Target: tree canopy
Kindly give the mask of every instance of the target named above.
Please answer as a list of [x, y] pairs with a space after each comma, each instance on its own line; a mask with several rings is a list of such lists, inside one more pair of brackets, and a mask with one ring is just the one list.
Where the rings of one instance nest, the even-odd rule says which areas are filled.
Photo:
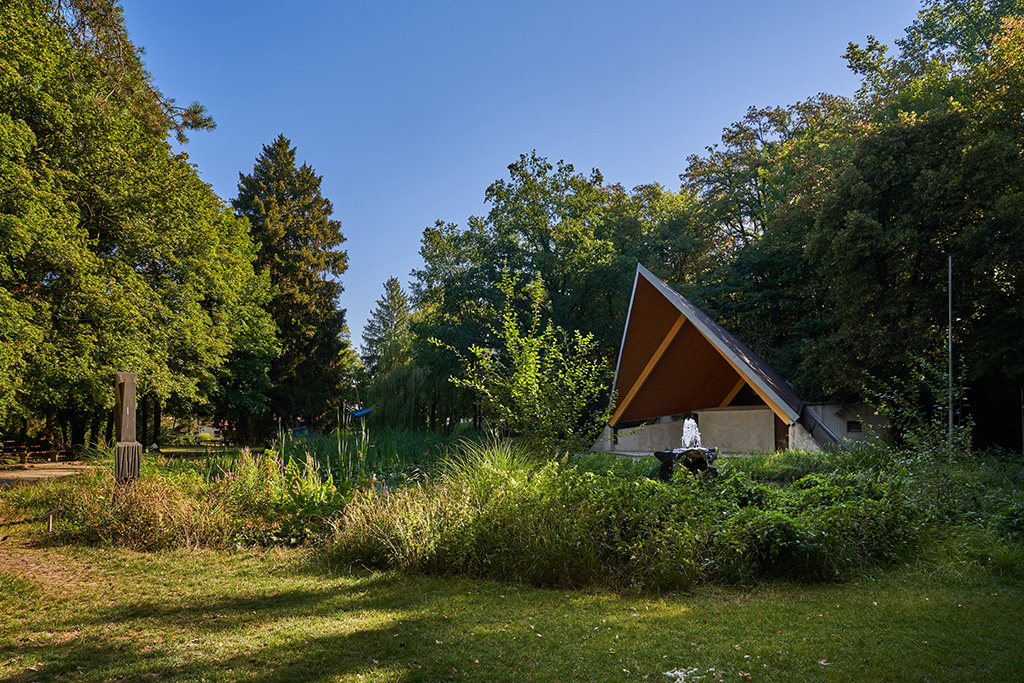
[[269, 287], [253, 270], [254, 248], [246, 227], [200, 179], [185, 155], [172, 153], [167, 135], [213, 125], [198, 105], [179, 110], [153, 87], [124, 31], [120, 8], [112, 2], [51, 3], [38, 0], [4, 4], [0, 10], [0, 219], [0, 244], [5, 256], [0, 271], [3, 349], [0, 359], [0, 419], [63, 412], [84, 432], [84, 421], [113, 404], [112, 384], [115, 371], [130, 370], [140, 374], [139, 392], [186, 403], [205, 402], [218, 387], [217, 373], [237, 341], [236, 328], [246, 320], [253, 324], [248, 341], [257, 346], [274, 343], [262, 309]]
[[267, 276], [274, 289], [267, 308], [277, 327], [282, 353], [273, 360], [270, 373], [269, 408], [273, 414], [287, 422], [301, 417], [313, 425], [323, 416], [334, 412], [350, 391], [355, 354], [348, 342], [344, 311], [338, 307], [342, 287], [339, 278], [347, 270], [348, 256], [339, 246], [345, 241], [340, 222], [332, 218], [333, 206], [319, 191], [322, 180], [308, 164], [295, 165], [296, 148], [281, 134], [271, 144], [265, 145], [250, 174], [239, 173], [238, 196], [231, 202], [238, 216], [249, 220], [251, 238], [258, 244], [255, 262], [256, 269]]
[[[678, 194], [654, 185], [627, 190], [606, 182], [598, 170], [582, 175], [565, 161], [554, 165], [535, 153], [521, 156], [485, 193], [489, 213], [469, 219], [466, 229], [441, 221], [424, 231], [421, 252], [425, 267], [413, 272], [418, 336], [436, 337], [452, 349], [497, 348], [493, 334], [500, 316], [499, 275], [505, 269], [527, 281], [538, 280], [547, 294], [541, 315], [557, 327], [593, 334], [608, 358], [616, 352], [633, 271], [638, 260], [665, 278], [776, 367], [807, 400], [863, 400], [872, 380], [908, 377], [919, 359], [938, 361], [946, 355], [946, 257], [954, 254], [954, 341], [960, 361], [957, 373], [971, 388], [982, 443], [1014, 443], [1013, 392], [1024, 386], [1020, 346], [1024, 214], [1021, 181], [1024, 177], [1022, 3], [1015, 0], [927, 0], [893, 55], [871, 36], [863, 46], [851, 42], [845, 56], [864, 84], [854, 99], [822, 94], [788, 106], [750, 108], [745, 117], [724, 129], [721, 143], [688, 158]], [[446, 366], [440, 357], [425, 364], [426, 372], [463, 377], [464, 368]]]
[[[1016, 401], [1024, 380], [1020, 333], [1024, 326], [1024, 0], [927, 0], [892, 52], [873, 37], [849, 45], [844, 57], [863, 82], [855, 97], [818, 94], [795, 104], [753, 107], [723, 130], [720, 142], [683, 160], [678, 191], [650, 183], [630, 189], [533, 152], [521, 155], [484, 192], [486, 212], [459, 225], [442, 219], [424, 230], [409, 293], [390, 278], [362, 338], [369, 394], [388, 423], [448, 428], [481, 415], [480, 374], [506, 367], [490, 353], [515, 347], [507, 321], [519, 320], [518, 340], [587, 340], [587, 353], [610, 361], [617, 352], [636, 263], [642, 263], [676, 287], [777, 368], [805, 399], [860, 400], [873, 380], [906, 379], [920, 363], [944, 359], [947, 307], [946, 262], [953, 255], [953, 343], [983, 444], [1018, 445]], [[296, 150], [283, 134], [264, 146], [250, 173], [242, 173], [230, 210], [170, 143], [214, 123], [200, 104], [181, 106], [159, 92], [127, 36], [117, 0], [28, 0], [0, 5], [0, 360], [0, 422], [71, 420], [79, 431], [109, 408], [114, 371], [138, 371], [142, 395], [182, 411], [222, 417], [247, 430], [276, 420], [315, 423], [347, 400], [360, 363], [349, 342], [340, 296], [348, 263], [341, 226], [312, 166], [296, 164]], [[510, 297], [506, 279], [534, 284], [541, 297]]]

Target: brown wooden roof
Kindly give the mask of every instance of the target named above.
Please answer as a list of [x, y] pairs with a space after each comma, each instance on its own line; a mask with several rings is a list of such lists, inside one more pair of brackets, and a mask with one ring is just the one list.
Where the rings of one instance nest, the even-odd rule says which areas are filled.
[[[721, 326], [641, 265], [638, 265], [633, 292], [617, 366], [614, 388], [615, 403], [610, 424], [692, 412], [696, 410], [728, 406], [744, 386], [749, 386], [786, 425], [798, 420], [805, 422], [803, 403], [790, 386], [774, 369]], [[833, 443], [836, 438], [829, 433], [822, 438]], [[812, 437], [818, 426], [812, 424]]]

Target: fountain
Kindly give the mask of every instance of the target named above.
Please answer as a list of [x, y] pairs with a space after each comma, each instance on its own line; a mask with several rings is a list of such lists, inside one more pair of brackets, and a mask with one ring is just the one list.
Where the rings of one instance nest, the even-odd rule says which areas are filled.
[[716, 476], [718, 470], [710, 465], [717, 458], [717, 449], [702, 447], [700, 434], [696, 421], [688, 417], [684, 422], [680, 448], [669, 451], [661, 451], [654, 453], [661, 463], [658, 474], [658, 480], [671, 480], [676, 463], [681, 464], [693, 474], [704, 471]]
[[701, 437], [695, 420], [691, 418], [686, 418], [683, 424], [681, 443], [682, 449], [701, 448]]

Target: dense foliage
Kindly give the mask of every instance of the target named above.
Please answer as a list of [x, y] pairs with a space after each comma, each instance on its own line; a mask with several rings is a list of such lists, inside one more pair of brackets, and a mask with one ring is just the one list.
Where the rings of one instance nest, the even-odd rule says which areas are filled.
[[296, 150], [283, 134], [264, 147], [250, 175], [240, 174], [238, 195], [232, 203], [238, 215], [248, 219], [253, 240], [259, 245], [255, 265], [273, 284], [273, 293], [267, 308], [277, 326], [282, 351], [270, 365], [269, 412], [289, 424], [299, 417], [312, 425], [336, 411], [351, 386], [355, 355], [348, 342], [344, 311], [337, 307], [342, 288], [338, 278], [347, 270], [348, 254], [339, 248], [344, 241], [340, 222], [332, 218], [333, 206], [320, 192], [321, 177], [307, 164], [295, 167]]
[[[562, 329], [593, 335], [608, 359], [615, 358], [636, 262], [644, 264], [702, 307], [784, 375], [805, 400], [858, 401], [868, 397], [874, 377], [909, 379], [918, 359], [937, 364], [946, 356], [947, 258], [952, 253], [955, 374], [970, 390], [956, 421], [967, 424], [971, 405], [980, 444], [1019, 448], [1019, 389], [1024, 383], [1019, 331], [1024, 325], [1020, 283], [1024, 274], [1024, 130], [1023, 126], [1024, 4], [1016, 0], [989, 1], [927, 0], [893, 56], [872, 36], [864, 46], [851, 43], [845, 57], [863, 81], [854, 99], [822, 94], [789, 106], [751, 108], [741, 120], [725, 128], [720, 143], [688, 158], [679, 193], [642, 185], [629, 192], [606, 182], [598, 170], [583, 175], [563, 161], [554, 166], [538, 154], [523, 155], [485, 192], [489, 213], [469, 219], [466, 229], [441, 221], [424, 231], [421, 249], [424, 267], [413, 272], [413, 347], [432, 337], [469, 359], [471, 347], [495, 348], [492, 332], [501, 316], [499, 280], [505, 269], [528, 282], [538, 278], [547, 294], [543, 317]], [[455, 356], [419, 352], [420, 385], [436, 394], [440, 378], [467, 376]], [[472, 416], [470, 405], [453, 399], [447, 405], [457, 420]]]
[[[595, 585], [662, 590], [685, 589], [704, 582], [747, 582], [778, 578], [808, 582], [841, 580], [894, 561], [933, 550], [930, 538], [964, 538], [979, 562], [1017, 577], [1024, 568], [1024, 551], [1020, 544], [1019, 526], [1020, 462], [942, 463], [929, 459], [926, 451], [878, 451], [822, 456], [793, 452], [724, 464], [722, 477], [697, 477], [682, 469], [669, 484], [632, 474], [597, 473], [556, 461], [538, 462], [535, 457], [506, 443], [466, 448], [430, 480], [389, 493], [367, 487], [355, 491], [335, 526], [331, 556], [352, 565], [396, 568], [407, 572], [482, 577], [556, 587]], [[958, 540], [941, 551], [956, 553]]]
[[[293, 419], [329, 427], [361, 378], [380, 423], [451, 431], [496, 409], [514, 411], [514, 392], [495, 403], [470, 376], [481, 360], [474, 350], [500, 350], [494, 361], [508, 364], [510, 346], [503, 343], [502, 273], [540, 285], [545, 295], [535, 320], [519, 315], [521, 338], [550, 329], [591, 341], [605, 363], [615, 359], [637, 262], [644, 264], [724, 325], [786, 377], [804, 400], [860, 401], [880, 378], [912, 379], [919, 360], [936, 367], [946, 356], [947, 258], [952, 254], [955, 373], [968, 392], [956, 419], [962, 426], [974, 421], [979, 444], [1019, 448], [1019, 392], [1024, 380], [1019, 330], [1024, 329], [1024, 98], [1024, 3], [1020, 0], [923, 0], [920, 13], [892, 53], [873, 36], [844, 54], [863, 84], [854, 98], [821, 94], [787, 106], [752, 107], [709, 148], [686, 159], [678, 192], [653, 184], [627, 190], [593, 169], [586, 173], [533, 152], [521, 156], [483, 192], [488, 211], [461, 226], [441, 220], [423, 231], [422, 262], [407, 290], [391, 279], [364, 336], [365, 379], [347, 337], [339, 297], [348, 259], [331, 202], [320, 194], [321, 180], [282, 135], [264, 148], [229, 210], [169, 141], [213, 124], [201, 105], [179, 106], [157, 90], [126, 34], [117, 0], [4, 3], [0, 16], [0, 417], [5, 432], [34, 430], [84, 444], [87, 427], [97, 442], [112, 399], [111, 378], [117, 369], [139, 372], [141, 430], [165, 405], [178, 415], [217, 417], [252, 435]], [[557, 382], [539, 383], [542, 392], [559, 391]]]
[[[575, 453], [590, 447], [608, 420], [607, 402], [601, 400], [610, 377], [607, 361], [599, 355], [593, 335], [567, 332], [549, 322], [542, 324], [541, 314], [546, 294], [540, 279], [522, 286], [514, 276], [504, 272], [499, 288], [504, 297], [498, 326], [492, 331], [497, 348], [474, 346], [470, 349], [472, 359], [462, 359], [466, 366], [466, 379], [452, 378], [453, 383], [472, 390], [479, 396], [483, 412], [503, 434], [515, 436], [534, 452], [551, 456], [560, 452]], [[529, 308], [522, 314], [526, 322], [521, 322], [516, 303], [523, 299]]]
[[46, 430], [52, 433], [55, 422], [69, 423], [76, 443], [83, 444], [86, 427], [92, 422], [94, 439], [113, 402], [113, 373], [126, 369], [139, 373], [139, 395], [184, 406], [206, 403], [219, 389], [220, 372], [233, 349], [243, 343], [257, 353], [273, 347], [273, 333], [263, 309], [269, 294], [268, 281], [251, 268], [255, 252], [246, 223], [237, 219], [199, 177], [185, 155], [172, 153], [167, 135], [213, 124], [197, 105], [181, 110], [154, 89], [125, 33], [119, 8], [111, 3], [53, 3], [41, 0], [4, 4], [0, 11], [0, 245], [4, 255], [0, 269], [0, 421], [31, 417], [45, 418]]
[[308, 166], [294, 167], [294, 151], [283, 136], [266, 148], [251, 176], [243, 176], [234, 214], [200, 177], [185, 154], [172, 151], [170, 137], [185, 143], [187, 130], [212, 128], [213, 122], [199, 103], [180, 107], [155, 88], [124, 28], [122, 11], [116, 0], [58, 2], [4, 3], [0, 14], [0, 291], [0, 428], [25, 435], [30, 431], [77, 446], [111, 439], [109, 422], [114, 372], [131, 370], [139, 375], [139, 440], [159, 440], [161, 408], [165, 405], [179, 416], [203, 415], [227, 419], [246, 432], [266, 431], [274, 417], [314, 419], [334, 408], [350, 385], [355, 358], [343, 337], [345, 317], [336, 305], [347, 256], [337, 248], [343, 239], [329, 202], [318, 194], [320, 180]]
[[373, 423], [386, 426], [424, 429], [427, 423], [428, 408], [423, 384], [425, 376], [414, 355], [413, 336], [411, 331], [412, 307], [409, 297], [402, 287], [397, 277], [391, 277], [384, 283], [384, 295], [378, 300], [363, 329], [361, 355], [364, 368], [369, 378], [366, 403], [379, 409], [370, 416]]

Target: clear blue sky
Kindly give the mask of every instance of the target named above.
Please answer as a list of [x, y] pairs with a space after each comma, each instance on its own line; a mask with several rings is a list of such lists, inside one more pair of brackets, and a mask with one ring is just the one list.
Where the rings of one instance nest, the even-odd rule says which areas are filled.
[[350, 262], [342, 298], [355, 346], [361, 345], [361, 329], [388, 277], [396, 276], [407, 285], [410, 271], [421, 266], [418, 250], [423, 229], [440, 219], [464, 226], [469, 215], [485, 215], [484, 190], [521, 154], [534, 150], [551, 161], [566, 160], [582, 172], [598, 167], [607, 181], [628, 187], [655, 181], [676, 191], [687, 157], [718, 141], [722, 128], [742, 117], [748, 106], [786, 105], [823, 92], [852, 95], [858, 82], [841, 57], [849, 41], [862, 42], [869, 33], [889, 45], [909, 26], [921, 4], [917, 0], [663, 1], [611, 2], [600, 0], [490, 2], [334, 1], [123, 0], [128, 29], [159, 89], [184, 104], [198, 99], [218, 122], [215, 132], [194, 134], [185, 149], [205, 180], [227, 201], [237, 194], [238, 172], [250, 173], [262, 146], [283, 133], [297, 148], [297, 161], [310, 163], [323, 178], [322, 189], [342, 223]]

